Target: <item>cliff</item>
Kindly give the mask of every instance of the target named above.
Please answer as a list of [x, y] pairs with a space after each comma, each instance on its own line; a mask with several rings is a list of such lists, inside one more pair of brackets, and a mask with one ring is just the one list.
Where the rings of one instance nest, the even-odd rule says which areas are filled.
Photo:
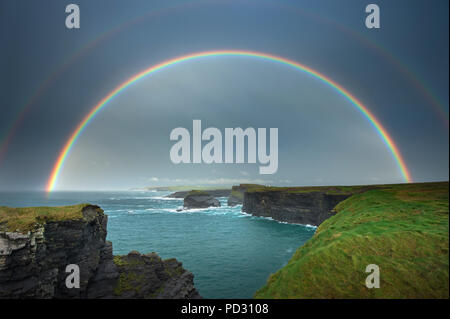
[[333, 208], [340, 202], [352, 195], [350, 193], [336, 194], [315, 191], [311, 192], [301, 192], [277, 190], [260, 190], [258, 191], [246, 191], [244, 195], [242, 211], [246, 212], [255, 216], [270, 217], [275, 220], [290, 223], [307, 224], [317, 226], [335, 214]]
[[[126, 256], [113, 256], [111, 242], [106, 241], [107, 229], [107, 216], [100, 207], [87, 204], [72, 206], [58, 207], [16, 208], [0, 207], [0, 298], [198, 298], [199, 296], [193, 285], [193, 275], [184, 269], [180, 263], [173, 259], [161, 260], [155, 253], [144, 255], [132, 252]], [[66, 267], [71, 264], [78, 265], [80, 272], [80, 288], [66, 288], [66, 278], [71, 273], [66, 273]]]
[[246, 191], [251, 188], [259, 188], [264, 187], [263, 185], [253, 184], [241, 184], [238, 186], [232, 186], [231, 192], [227, 202], [228, 206], [234, 206], [243, 204], [244, 195], [245, 191]]
[[[389, 185], [379, 186], [354, 195], [339, 203], [335, 208], [336, 214], [323, 222], [317, 229], [315, 235], [295, 252], [288, 264], [269, 277], [267, 284], [255, 293], [255, 298], [442, 298], [449, 299], [449, 193], [448, 182], [432, 183]], [[380, 267], [379, 288], [369, 288], [365, 285], [368, 274], [365, 268], [372, 263]]]

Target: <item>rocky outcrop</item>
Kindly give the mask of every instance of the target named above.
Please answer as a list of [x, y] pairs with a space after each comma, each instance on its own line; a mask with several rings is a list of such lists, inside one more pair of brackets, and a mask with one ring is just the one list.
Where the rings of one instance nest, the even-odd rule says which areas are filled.
[[183, 209], [188, 209], [203, 208], [214, 207], [221, 207], [220, 203], [217, 199], [210, 195], [206, 193], [200, 192], [191, 192], [191, 193], [187, 195], [184, 199]]
[[352, 195], [350, 194], [331, 194], [320, 192], [295, 192], [266, 190], [268, 191], [257, 191], [245, 192], [242, 211], [257, 216], [274, 218], [274, 220], [291, 223], [305, 224], [317, 226], [336, 213], [332, 209], [340, 202]]
[[[134, 251], [126, 256], [113, 256], [111, 242], [106, 241], [107, 229], [107, 217], [99, 206], [84, 205], [79, 218], [44, 222], [35, 223], [27, 232], [12, 231], [0, 222], [0, 298], [196, 298], [200, 296], [193, 286], [193, 275], [184, 269], [175, 259], [161, 260], [156, 254], [142, 255]], [[80, 273], [80, 288], [67, 288], [66, 279], [71, 273], [66, 271], [67, 265], [78, 265]]]
[[[207, 190], [201, 191], [213, 197], [226, 197], [230, 196], [231, 190], [232, 189], [219, 189], [215, 190]], [[191, 191], [179, 191], [168, 195], [165, 197], [172, 198], [185, 198]]]
[[162, 260], [156, 253], [151, 253], [143, 255], [135, 251], [131, 251], [127, 256], [115, 256], [114, 261], [119, 269], [119, 278], [118, 283], [114, 288], [113, 294], [122, 298], [157, 298], [172, 299], [199, 298], [199, 294], [194, 287], [193, 282], [193, 274], [185, 270], [180, 262], [175, 259]]

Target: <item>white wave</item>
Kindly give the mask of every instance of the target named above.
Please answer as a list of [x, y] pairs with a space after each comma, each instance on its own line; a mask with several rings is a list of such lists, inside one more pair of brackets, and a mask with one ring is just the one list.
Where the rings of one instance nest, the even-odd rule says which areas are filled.
[[137, 197], [131, 197], [128, 199], [152, 199], [156, 197], [151, 196], [139, 196]]
[[210, 207], [208, 208], [197, 208], [187, 209], [183, 208], [182, 212], [203, 212], [213, 209]]
[[182, 198], [172, 198], [160, 196], [154, 196], [152, 197], [148, 197], [152, 199], [165, 200], [172, 200], [181, 201], [184, 199]]
[[164, 213], [168, 212], [171, 213], [176, 212], [178, 211], [176, 210], [180, 208], [178, 208], [149, 208], [145, 209], [145, 211], [149, 211], [159, 213]]
[[245, 212], [240, 212], [241, 214], [242, 215], [238, 217], [247, 217], [257, 219], [259, 218], [277, 222], [277, 223], [284, 224], [293, 225], [297, 225], [315, 229], [318, 227], [313, 225], [308, 224], [292, 223], [281, 221], [276, 220], [271, 217], [259, 216], [252, 215]]

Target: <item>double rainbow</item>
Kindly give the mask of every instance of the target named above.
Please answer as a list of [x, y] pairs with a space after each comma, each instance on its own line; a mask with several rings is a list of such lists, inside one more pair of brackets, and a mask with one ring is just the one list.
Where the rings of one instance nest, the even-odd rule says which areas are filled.
[[235, 50], [220, 50], [218, 51], [208, 51], [195, 53], [168, 60], [150, 67], [129, 78], [113, 90], [98, 103], [91, 110], [77, 126], [65, 144], [58, 157], [47, 183], [46, 191], [50, 192], [54, 190], [58, 177], [66, 159], [76, 141], [88, 124], [92, 121], [96, 114], [112, 100], [117, 95], [131, 85], [144, 77], [167, 67], [184, 62], [197, 59], [216, 56], [241, 56], [245, 57], [258, 58], [287, 65], [296, 69], [307, 73], [322, 81], [330, 86], [343, 96], [355, 107], [362, 113], [376, 130], [379, 135], [392, 154], [403, 177], [406, 183], [413, 181], [403, 158], [398, 148], [395, 144], [392, 138], [381, 124], [369, 110], [354, 96], [340, 85], [324, 75], [306, 66], [292, 60], [269, 54], [259, 52]]

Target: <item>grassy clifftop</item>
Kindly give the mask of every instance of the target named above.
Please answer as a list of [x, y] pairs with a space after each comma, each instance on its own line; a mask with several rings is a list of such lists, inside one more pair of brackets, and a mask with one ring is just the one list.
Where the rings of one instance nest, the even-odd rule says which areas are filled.
[[37, 224], [43, 224], [52, 221], [75, 220], [84, 219], [83, 210], [86, 207], [91, 205], [87, 204], [79, 204], [79, 205], [56, 207], [28, 207], [16, 208], [0, 206], [0, 230], [13, 231], [17, 231], [25, 233], [32, 229]]
[[[287, 265], [269, 277], [268, 283], [255, 294], [255, 298], [449, 298], [449, 211], [448, 182], [444, 183], [432, 183], [393, 185], [387, 185], [354, 195], [336, 206], [337, 214], [320, 225], [313, 238], [297, 250]], [[368, 275], [364, 270], [368, 264], [377, 264], [380, 269], [380, 288], [367, 289], [364, 281]]]

